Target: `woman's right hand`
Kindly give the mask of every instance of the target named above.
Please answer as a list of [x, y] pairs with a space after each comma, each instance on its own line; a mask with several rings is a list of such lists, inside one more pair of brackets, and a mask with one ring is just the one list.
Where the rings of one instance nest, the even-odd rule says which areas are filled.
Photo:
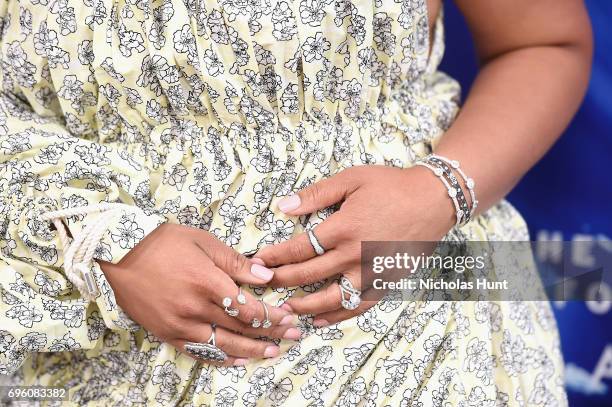
[[[252, 338], [263, 336], [297, 340], [301, 334], [293, 324], [293, 314], [268, 304], [269, 316], [273, 326], [266, 328], [251, 328], [251, 321], [255, 318], [264, 321], [264, 308], [261, 302], [244, 290], [247, 301], [243, 306], [236, 301], [239, 289], [235, 282], [242, 284], [264, 285], [273, 278], [273, 271], [251, 261], [226, 245], [209, 232], [200, 229], [174, 224], [162, 224], [147, 236], [116, 264], [98, 261], [114, 292], [118, 305], [136, 322], [162, 340], [171, 344], [184, 353], [184, 342], [207, 342], [211, 333], [211, 324], [217, 324], [216, 345], [227, 353], [228, 357], [222, 365], [236, 365], [245, 364], [249, 358], [276, 357], [280, 349], [273, 343]], [[231, 307], [240, 310], [237, 318], [227, 315], [222, 304], [224, 297], [230, 297], [232, 301]]]

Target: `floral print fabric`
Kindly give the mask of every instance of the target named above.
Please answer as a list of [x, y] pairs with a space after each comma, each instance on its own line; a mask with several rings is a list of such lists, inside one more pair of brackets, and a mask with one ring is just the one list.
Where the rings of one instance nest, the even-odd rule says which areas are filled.
[[[287, 217], [275, 209], [279, 198], [352, 165], [378, 164], [408, 167], [429, 151], [457, 115], [459, 92], [456, 82], [436, 70], [443, 51], [443, 27], [438, 19], [431, 45], [425, 0], [26, 0], [1, 2], [0, 131], [0, 251], [0, 372], [18, 383], [66, 386], [75, 405], [125, 405], [244, 406], [267, 405], [412, 406], [563, 405], [561, 358], [554, 320], [547, 303], [509, 303], [382, 302], [360, 316], [330, 327], [314, 328], [310, 316], [299, 320], [304, 338], [297, 344], [280, 342], [285, 352], [275, 360], [254, 360], [246, 366], [223, 368], [200, 364], [146, 332], [121, 311], [97, 263], [92, 264], [101, 292], [93, 305], [83, 300], [62, 272], [63, 248], [55, 230], [39, 218], [43, 211], [122, 201], [132, 208], [111, 222], [97, 249], [95, 259], [117, 262], [161, 222], [173, 222], [206, 229], [240, 252], [250, 255], [263, 245], [280, 242], [326, 219], [334, 207], [303, 218]], [[463, 240], [527, 240], [524, 222], [509, 204], [504, 201], [463, 228], [453, 230], [448, 238]], [[304, 295], [320, 288], [324, 282], [308, 286], [249, 290], [269, 302], [279, 304], [294, 295]], [[73, 237], [96, 218], [94, 214], [65, 219]]]

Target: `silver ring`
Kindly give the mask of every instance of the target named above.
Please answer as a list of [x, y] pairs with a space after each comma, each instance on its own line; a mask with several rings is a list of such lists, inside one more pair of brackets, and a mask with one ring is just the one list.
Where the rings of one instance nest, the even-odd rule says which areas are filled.
[[245, 305], [247, 301], [246, 297], [244, 294], [241, 286], [239, 286], [239, 292], [236, 299], [237, 299], [237, 302], [242, 305]]
[[224, 297], [222, 301], [222, 304], [226, 313], [227, 314], [232, 317], [237, 317], [239, 314], [239, 310], [234, 308], [230, 308], [230, 307], [232, 303], [232, 299], [229, 297]]
[[267, 305], [263, 300], [259, 300], [262, 304], [264, 309], [264, 313], [265, 313], [264, 319], [262, 323], [262, 327], [266, 329], [270, 327], [271, 327], [272, 323], [269, 318], [269, 311]]
[[[361, 301], [360, 294], [361, 296], [361, 291], [356, 289], [348, 278], [342, 276], [340, 279], [339, 286], [342, 298], [341, 303], [342, 307], [348, 310], [354, 310], [360, 305]], [[346, 297], [348, 294], [348, 298]]]
[[325, 250], [316, 237], [313, 230], [311, 229], [310, 228], [307, 232], [310, 242], [316, 254], [320, 256], [324, 254]]
[[216, 346], [216, 325], [212, 323], [211, 327], [212, 331], [209, 339], [206, 343], [190, 342], [186, 342], [184, 345], [184, 350], [188, 353], [196, 357], [201, 359], [208, 360], [216, 362], [224, 362], [227, 358], [227, 354], [222, 350]]

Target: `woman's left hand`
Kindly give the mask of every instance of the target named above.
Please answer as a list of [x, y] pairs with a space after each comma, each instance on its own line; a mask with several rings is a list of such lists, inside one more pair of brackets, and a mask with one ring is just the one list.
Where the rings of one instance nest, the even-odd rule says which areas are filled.
[[[317, 257], [306, 232], [284, 242], [263, 248], [254, 256], [260, 259], [269, 267], [274, 267], [274, 278], [268, 285], [280, 287], [310, 284], [334, 276], [345, 275], [356, 288], [361, 290], [361, 241], [439, 241], [454, 225], [454, 208], [445, 188], [428, 169], [418, 166], [405, 169], [378, 165], [352, 167], [311, 185], [293, 195], [284, 198], [277, 204], [281, 211], [290, 215], [303, 215], [342, 202], [340, 209], [331, 215], [314, 229], [318, 241], [325, 249], [325, 253]], [[314, 314], [314, 326], [323, 326], [341, 321], [362, 313], [374, 305], [376, 301], [362, 301], [359, 307], [353, 310], [347, 310], [341, 307], [341, 294], [338, 283], [334, 282], [325, 288], [307, 296], [289, 299], [284, 306], [286, 310], [299, 314]]]

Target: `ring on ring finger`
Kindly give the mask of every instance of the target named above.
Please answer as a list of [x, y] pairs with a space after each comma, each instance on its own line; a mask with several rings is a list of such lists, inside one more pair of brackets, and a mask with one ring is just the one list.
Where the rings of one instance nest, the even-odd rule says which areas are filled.
[[260, 299], [259, 301], [260, 301], [264, 309], [264, 320], [260, 321], [258, 318], [254, 317], [251, 323], [252, 328], [257, 328], [262, 327], [265, 329], [271, 327], [272, 323], [270, 320], [269, 315], [269, 311], [267, 307], [267, 305], [264, 301]]
[[353, 310], [359, 307], [361, 300], [361, 291], [356, 289], [348, 278], [342, 276], [339, 283], [339, 287], [341, 295], [341, 303], [342, 307], [348, 310]]

